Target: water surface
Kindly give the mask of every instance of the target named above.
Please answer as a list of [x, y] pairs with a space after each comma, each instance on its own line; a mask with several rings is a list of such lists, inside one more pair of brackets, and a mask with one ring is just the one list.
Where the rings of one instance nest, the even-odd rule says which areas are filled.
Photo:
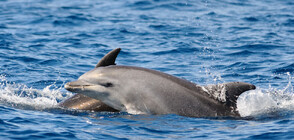
[[[7, 139], [160, 139], [195, 139], [293, 139], [294, 109], [293, 95], [294, 53], [294, 2], [287, 0], [282, 1], [274, 0], [261, 1], [243, 0], [176, 1], [156, 0], [99, 1], [41, 0], [18, 0], [14, 1], [0, 0], [0, 125], [0, 139]], [[158, 70], [202, 85], [236, 81], [248, 82], [256, 85], [258, 89], [243, 94], [238, 100], [238, 110], [244, 119], [224, 118], [192, 118], [174, 115], [133, 115], [126, 113], [114, 113], [104, 112], [100, 113], [72, 110], [65, 110], [56, 107], [59, 102], [70, 97], [72, 93], [66, 91], [63, 86], [66, 82], [75, 80], [82, 74], [92, 69], [103, 55], [117, 47], [123, 48], [117, 60], [117, 64], [137, 66]]]

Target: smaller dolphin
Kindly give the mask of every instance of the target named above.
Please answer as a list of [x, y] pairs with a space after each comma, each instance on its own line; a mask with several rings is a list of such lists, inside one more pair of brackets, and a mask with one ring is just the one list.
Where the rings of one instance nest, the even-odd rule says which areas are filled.
[[73, 109], [84, 110], [94, 111], [99, 112], [103, 111], [112, 112], [117, 112], [119, 111], [109, 106], [98, 100], [94, 99], [82, 94], [75, 94], [75, 95], [64, 101], [59, 104], [60, 107]]
[[99, 62], [94, 69], [80, 76], [77, 81], [66, 83], [65, 88], [69, 91], [82, 94], [94, 99], [99, 100], [114, 109], [127, 112], [133, 114], [174, 114], [193, 117], [207, 117], [230, 116], [240, 116], [236, 108], [236, 101], [239, 95], [246, 91], [255, 89], [254, 85], [248, 83], [238, 82], [234, 82], [215, 85], [201, 86], [186, 80], [178, 78], [168, 74], [153, 70], [139, 67], [129, 66], [123, 66], [115, 65], [115, 60], [121, 48], [117, 48], [111, 52], [117, 52], [117, 55], [110, 55]]

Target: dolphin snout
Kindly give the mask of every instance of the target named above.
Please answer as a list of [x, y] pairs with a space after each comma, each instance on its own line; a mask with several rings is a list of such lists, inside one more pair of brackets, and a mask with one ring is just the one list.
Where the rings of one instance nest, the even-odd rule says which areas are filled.
[[65, 84], [64, 87], [66, 90], [70, 91], [71, 87], [71, 83], [69, 82]]
[[74, 82], [69, 82], [65, 84], [64, 87], [65, 89], [69, 91], [74, 92], [74, 89], [78, 87], [77, 85], [71, 84]]
[[92, 86], [86, 82], [80, 80], [76, 80], [78, 81], [69, 82], [64, 85], [64, 88], [69, 91], [73, 92], [77, 92], [81, 90], [84, 90], [85, 87], [90, 86]]

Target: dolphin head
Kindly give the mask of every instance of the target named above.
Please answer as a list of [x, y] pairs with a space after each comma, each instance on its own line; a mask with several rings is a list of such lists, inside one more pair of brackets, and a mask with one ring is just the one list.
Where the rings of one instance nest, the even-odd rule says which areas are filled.
[[111, 51], [107, 54], [99, 61], [94, 69], [86, 73], [79, 77], [77, 81], [70, 82], [66, 83], [65, 88], [69, 91], [77, 93], [80, 93], [92, 98], [101, 100], [104, 103], [118, 110], [124, 110], [124, 106], [121, 102], [119, 93], [117, 93], [120, 86], [115, 76], [117, 76], [117, 73], [109, 73], [105, 68], [108, 66], [115, 65], [115, 60], [121, 49], [119, 48], [118, 48]]
[[66, 83], [64, 87], [65, 87], [66, 90], [76, 93], [80, 93], [92, 98], [101, 100], [101, 101], [118, 110], [124, 110], [124, 106], [121, 102], [122, 96], [118, 91], [123, 87], [119, 81], [117, 79], [117, 74], [115, 73], [110, 72], [106, 69], [104, 67], [100, 67], [92, 70], [84, 74], [78, 78], [78, 80], [71, 82]]

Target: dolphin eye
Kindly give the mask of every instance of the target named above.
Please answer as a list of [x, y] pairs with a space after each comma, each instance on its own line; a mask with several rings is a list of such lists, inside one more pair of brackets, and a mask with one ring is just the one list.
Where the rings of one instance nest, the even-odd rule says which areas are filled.
[[113, 84], [108, 82], [109, 83], [102, 84], [102, 86], [109, 87], [113, 87]]

